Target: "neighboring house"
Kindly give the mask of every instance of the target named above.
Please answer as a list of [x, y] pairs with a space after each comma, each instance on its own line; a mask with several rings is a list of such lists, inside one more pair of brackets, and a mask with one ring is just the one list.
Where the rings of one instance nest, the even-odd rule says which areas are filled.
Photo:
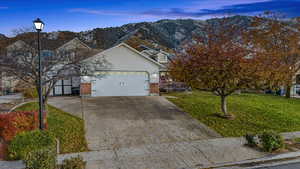
[[[0, 95], [6, 95], [15, 92], [17, 84], [19, 81], [14, 78], [14, 77], [3, 72], [1, 72], [0, 75]], [[6, 47], [8, 56], [11, 55], [11, 51], [15, 49], [26, 48], [29, 46], [27, 45], [26, 44], [26, 43], [20, 40], [19, 40]]]
[[[42, 48], [41, 55], [42, 59], [45, 59], [52, 56], [54, 52], [61, 50], [66, 50], [64, 49], [70, 50], [76, 48], [85, 48], [90, 49], [90, 47], [81, 41], [77, 38], [75, 38], [63, 44], [58, 44], [44, 40], [44, 46], [42, 43]], [[54, 88], [51, 92], [50, 95], [54, 96], [67, 95], [79, 95], [80, 93], [80, 77], [72, 77], [72, 78], [61, 80], [59, 80], [56, 84]], [[15, 87], [18, 82], [15, 78], [7, 76], [5, 76], [2, 72], [2, 76], [0, 78], [0, 93], [5, 94], [9, 93], [14, 91]], [[21, 40], [19, 40], [7, 46], [7, 54], [8, 56], [12, 55], [12, 52], [18, 50], [16, 49], [25, 48], [30, 48], [34, 49], [35, 48], [29, 45], [25, 42]]]
[[6, 76], [3, 72], [0, 72], [0, 95], [6, 95], [14, 92], [15, 91], [15, 87], [17, 82], [14, 78], [10, 76]]
[[103, 58], [111, 65], [109, 69], [96, 71], [95, 76], [88, 77], [88, 76], [82, 78], [81, 83], [81, 95], [86, 95], [95, 97], [98, 96], [140, 96], [159, 95], [159, 75], [161, 71], [165, 71], [165, 66], [159, 63], [155, 60], [150, 58], [146, 55], [140, 52], [135, 49], [124, 43], [121, 44], [106, 50], [86, 60], [87, 62], [96, 59]]
[[300, 97], [300, 71], [299, 74], [298, 73], [295, 77], [295, 83], [293, 87], [292, 86], [291, 95], [293, 97]]
[[[292, 87], [291, 88], [291, 94], [290, 92], [291, 97], [296, 97], [300, 98], [300, 72], [298, 72], [294, 77], [294, 82]], [[283, 96], [287, 95], [286, 94], [286, 87], [284, 86], [282, 86], [278, 92], [277, 94]]]
[[2, 95], [6, 95], [10, 93], [13, 93], [15, 89], [15, 85], [16, 83], [12, 78], [12, 77], [7, 76], [2, 72], [0, 72], [0, 96]]

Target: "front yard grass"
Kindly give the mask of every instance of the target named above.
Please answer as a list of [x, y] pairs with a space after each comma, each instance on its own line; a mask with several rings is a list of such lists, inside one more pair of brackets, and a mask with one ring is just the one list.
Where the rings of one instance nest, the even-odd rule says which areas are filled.
[[[71, 115], [56, 108], [52, 106], [48, 105], [48, 118], [47, 116], [48, 124], [48, 129], [60, 142], [60, 152], [63, 153], [69, 153], [87, 151], [87, 144], [85, 139], [85, 135], [84, 124], [83, 120], [77, 117]], [[38, 109], [38, 104], [36, 103], [29, 103], [17, 108], [17, 111], [37, 111]]]
[[235, 119], [231, 120], [223, 119], [216, 116], [216, 113], [220, 113], [220, 98], [209, 92], [195, 91], [191, 93], [173, 93], [169, 94], [178, 98], [168, 98], [174, 103], [192, 116], [216, 131], [225, 137], [232, 137], [243, 136], [247, 133], [259, 133], [265, 130], [272, 130], [278, 132], [285, 132], [300, 131], [300, 99], [287, 99], [283, 97], [270, 95], [258, 94], [244, 94], [229, 96], [228, 99], [228, 110], [235, 115]]

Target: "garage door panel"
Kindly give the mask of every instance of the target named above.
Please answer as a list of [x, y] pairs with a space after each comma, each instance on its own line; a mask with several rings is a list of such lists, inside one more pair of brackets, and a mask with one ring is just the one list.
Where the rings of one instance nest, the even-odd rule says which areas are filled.
[[106, 72], [105, 75], [100, 75], [99, 78], [95, 78], [93, 82], [92, 83], [92, 96], [144, 96], [149, 95], [149, 82], [147, 74], [144, 72]]

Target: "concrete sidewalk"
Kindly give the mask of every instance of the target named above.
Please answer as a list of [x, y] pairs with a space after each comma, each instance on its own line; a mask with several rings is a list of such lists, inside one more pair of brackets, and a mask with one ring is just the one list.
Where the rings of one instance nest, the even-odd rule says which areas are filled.
[[79, 155], [82, 156], [87, 163], [87, 169], [193, 169], [219, 164], [252, 159], [261, 158], [267, 155], [266, 153], [256, 151], [248, 147], [244, 146], [244, 138], [220, 138], [218, 139], [202, 140], [190, 142], [184, 142], [160, 144], [149, 145], [127, 148], [122, 148], [114, 150], [95, 151], [82, 153], [64, 155], [60, 155], [58, 161], [60, 162], [66, 158], [75, 157]]
[[25, 167], [22, 161], [0, 161], [0, 169], [25, 169]]
[[[260, 152], [248, 147], [244, 146], [245, 142], [244, 138], [220, 138], [216, 139], [202, 140], [190, 142], [182, 142], [158, 144], [147, 145], [135, 147], [96, 151], [78, 153], [61, 155], [58, 156], [58, 160], [59, 164], [63, 160], [73, 157], [82, 156], [87, 163], [87, 169], [191, 169], [212, 168], [212, 167], [228, 169], [235, 169], [245, 168], [239, 166], [248, 166], [251, 164], [249, 168], [253, 168], [257, 162], [257, 164], [275, 161], [281, 161], [287, 159], [300, 158], [300, 152], [295, 152], [279, 154], [271, 154]], [[0, 161], [0, 169], [25, 169], [24, 165], [20, 161], [14, 162], [10, 162]], [[300, 137], [300, 132], [294, 132], [290, 133], [283, 133], [282, 135], [287, 139]]]
[[[266, 153], [259, 152], [245, 146], [244, 145], [244, 138], [217, 138], [219, 139], [202, 140], [190, 142], [184, 142], [170, 143], [147, 145], [128, 148], [123, 148], [112, 150], [107, 150], [86, 152], [70, 154], [59, 155], [58, 160], [59, 164], [64, 159], [68, 159], [72, 157], [82, 156], [87, 163], [86, 169], [196, 169], [219, 164], [265, 157]], [[0, 169], [21, 169], [26, 167], [20, 162], [6, 162], [0, 161]]]

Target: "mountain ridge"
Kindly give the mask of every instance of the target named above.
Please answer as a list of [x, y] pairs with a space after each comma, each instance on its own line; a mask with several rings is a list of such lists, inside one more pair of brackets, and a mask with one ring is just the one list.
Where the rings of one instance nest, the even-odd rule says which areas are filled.
[[[47, 33], [43, 33], [43, 38], [46, 40], [58, 45], [66, 42], [76, 37], [93, 48], [106, 49], [111, 47], [121, 42], [125, 42], [137, 49], [141, 50], [139, 45], [143, 45], [154, 48], [159, 48], [171, 52], [182, 50], [186, 44], [194, 43], [192, 37], [205, 35], [204, 26], [207, 24], [219, 25], [217, 24], [224, 19], [227, 19], [229, 24], [234, 24], [245, 28], [249, 26], [253, 17], [237, 15], [232, 17], [222, 18], [217, 18], [205, 20], [183, 19], [178, 19], [174, 20], [168, 19], [161, 20], [154, 22], [143, 22], [126, 24], [118, 27], [96, 28], [91, 30], [78, 32], [64, 31], [53, 32]], [[17, 35], [16, 37], [8, 38], [0, 35], [0, 44], [6, 44], [12, 43], [17, 40], [22, 40], [28, 38], [25, 34]], [[299, 18], [293, 20], [295, 23]], [[9, 40], [9, 43], [5, 42]]]

